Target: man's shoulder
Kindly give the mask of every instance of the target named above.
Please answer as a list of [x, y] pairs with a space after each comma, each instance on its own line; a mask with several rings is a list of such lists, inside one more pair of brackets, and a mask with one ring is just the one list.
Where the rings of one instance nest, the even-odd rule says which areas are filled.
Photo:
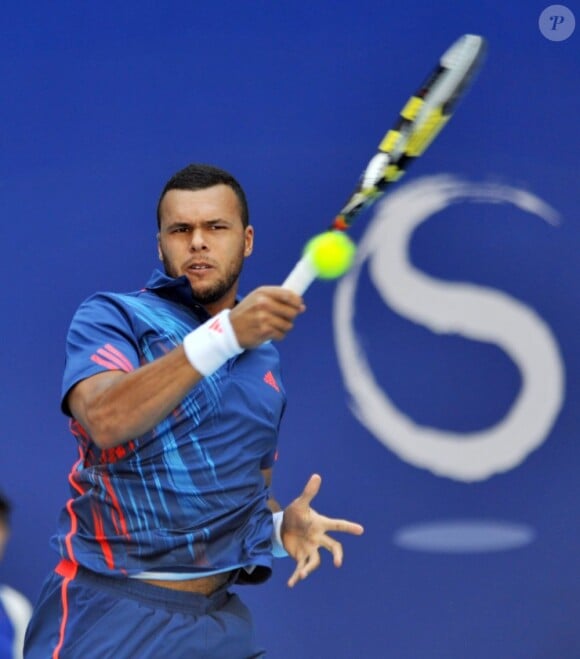
[[79, 306], [79, 310], [93, 307], [104, 306], [119, 306], [123, 307], [130, 306], [137, 299], [145, 297], [150, 297], [150, 293], [147, 289], [143, 288], [128, 292], [104, 291], [98, 291], [93, 293], [84, 299]]

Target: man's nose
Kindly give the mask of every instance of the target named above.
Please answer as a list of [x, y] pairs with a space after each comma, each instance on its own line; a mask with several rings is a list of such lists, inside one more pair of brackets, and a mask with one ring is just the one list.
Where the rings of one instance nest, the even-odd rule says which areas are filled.
[[202, 250], [207, 248], [207, 243], [205, 237], [205, 232], [201, 228], [197, 228], [192, 231], [191, 242], [190, 246], [192, 250], [197, 251]]

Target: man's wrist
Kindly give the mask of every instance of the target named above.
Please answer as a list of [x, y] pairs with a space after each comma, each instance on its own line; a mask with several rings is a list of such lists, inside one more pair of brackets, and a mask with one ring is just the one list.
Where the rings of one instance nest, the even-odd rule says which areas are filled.
[[229, 318], [230, 310], [226, 309], [211, 318], [198, 328], [187, 335], [183, 341], [183, 345], [187, 359], [198, 372], [205, 376], [210, 375], [223, 365], [228, 360], [244, 351], [239, 344]]
[[273, 527], [271, 540], [272, 542], [272, 555], [277, 558], [288, 556], [288, 553], [285, 549], [282, 540], [281, 533], [284, 511], [273, 512]]

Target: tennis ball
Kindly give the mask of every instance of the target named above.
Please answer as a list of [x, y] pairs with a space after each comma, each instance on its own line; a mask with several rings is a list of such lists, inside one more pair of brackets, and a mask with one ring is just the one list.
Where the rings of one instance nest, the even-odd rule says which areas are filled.
[[324, 279], [334, 279], [343, 275], [350, 267], [353, 261], [356, 251], [356, 247], [352, 240], [343, 232], [334, 230], [329, 230], [312, 238], [306, 245], [303, 252], [309, 256], [319, 278]]

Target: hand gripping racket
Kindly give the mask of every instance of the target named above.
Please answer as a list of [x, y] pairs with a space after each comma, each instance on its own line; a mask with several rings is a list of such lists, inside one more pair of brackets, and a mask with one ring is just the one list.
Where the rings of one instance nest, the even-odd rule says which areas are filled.
[[[386, 134], [380, 143], [377, 152], [368, 163], [361, 175], [357, 186], [330, 226], [330, 230], [347, 231], [360, 212], [375, 202], [391, 184], [399, 180], [413, 161], [423, 153], [445, 125], [452, 115], [458, 102], [473, 79], [483, 60], [486, 48], [485, 40], [481, 36], [466, 34], [453, 43], [441, 57], [436, 67], [402, 109], [396, 123]], [[298, 262], [282, 285], [302, 295], [317, 277], [317, 271], [307, 251]]]

